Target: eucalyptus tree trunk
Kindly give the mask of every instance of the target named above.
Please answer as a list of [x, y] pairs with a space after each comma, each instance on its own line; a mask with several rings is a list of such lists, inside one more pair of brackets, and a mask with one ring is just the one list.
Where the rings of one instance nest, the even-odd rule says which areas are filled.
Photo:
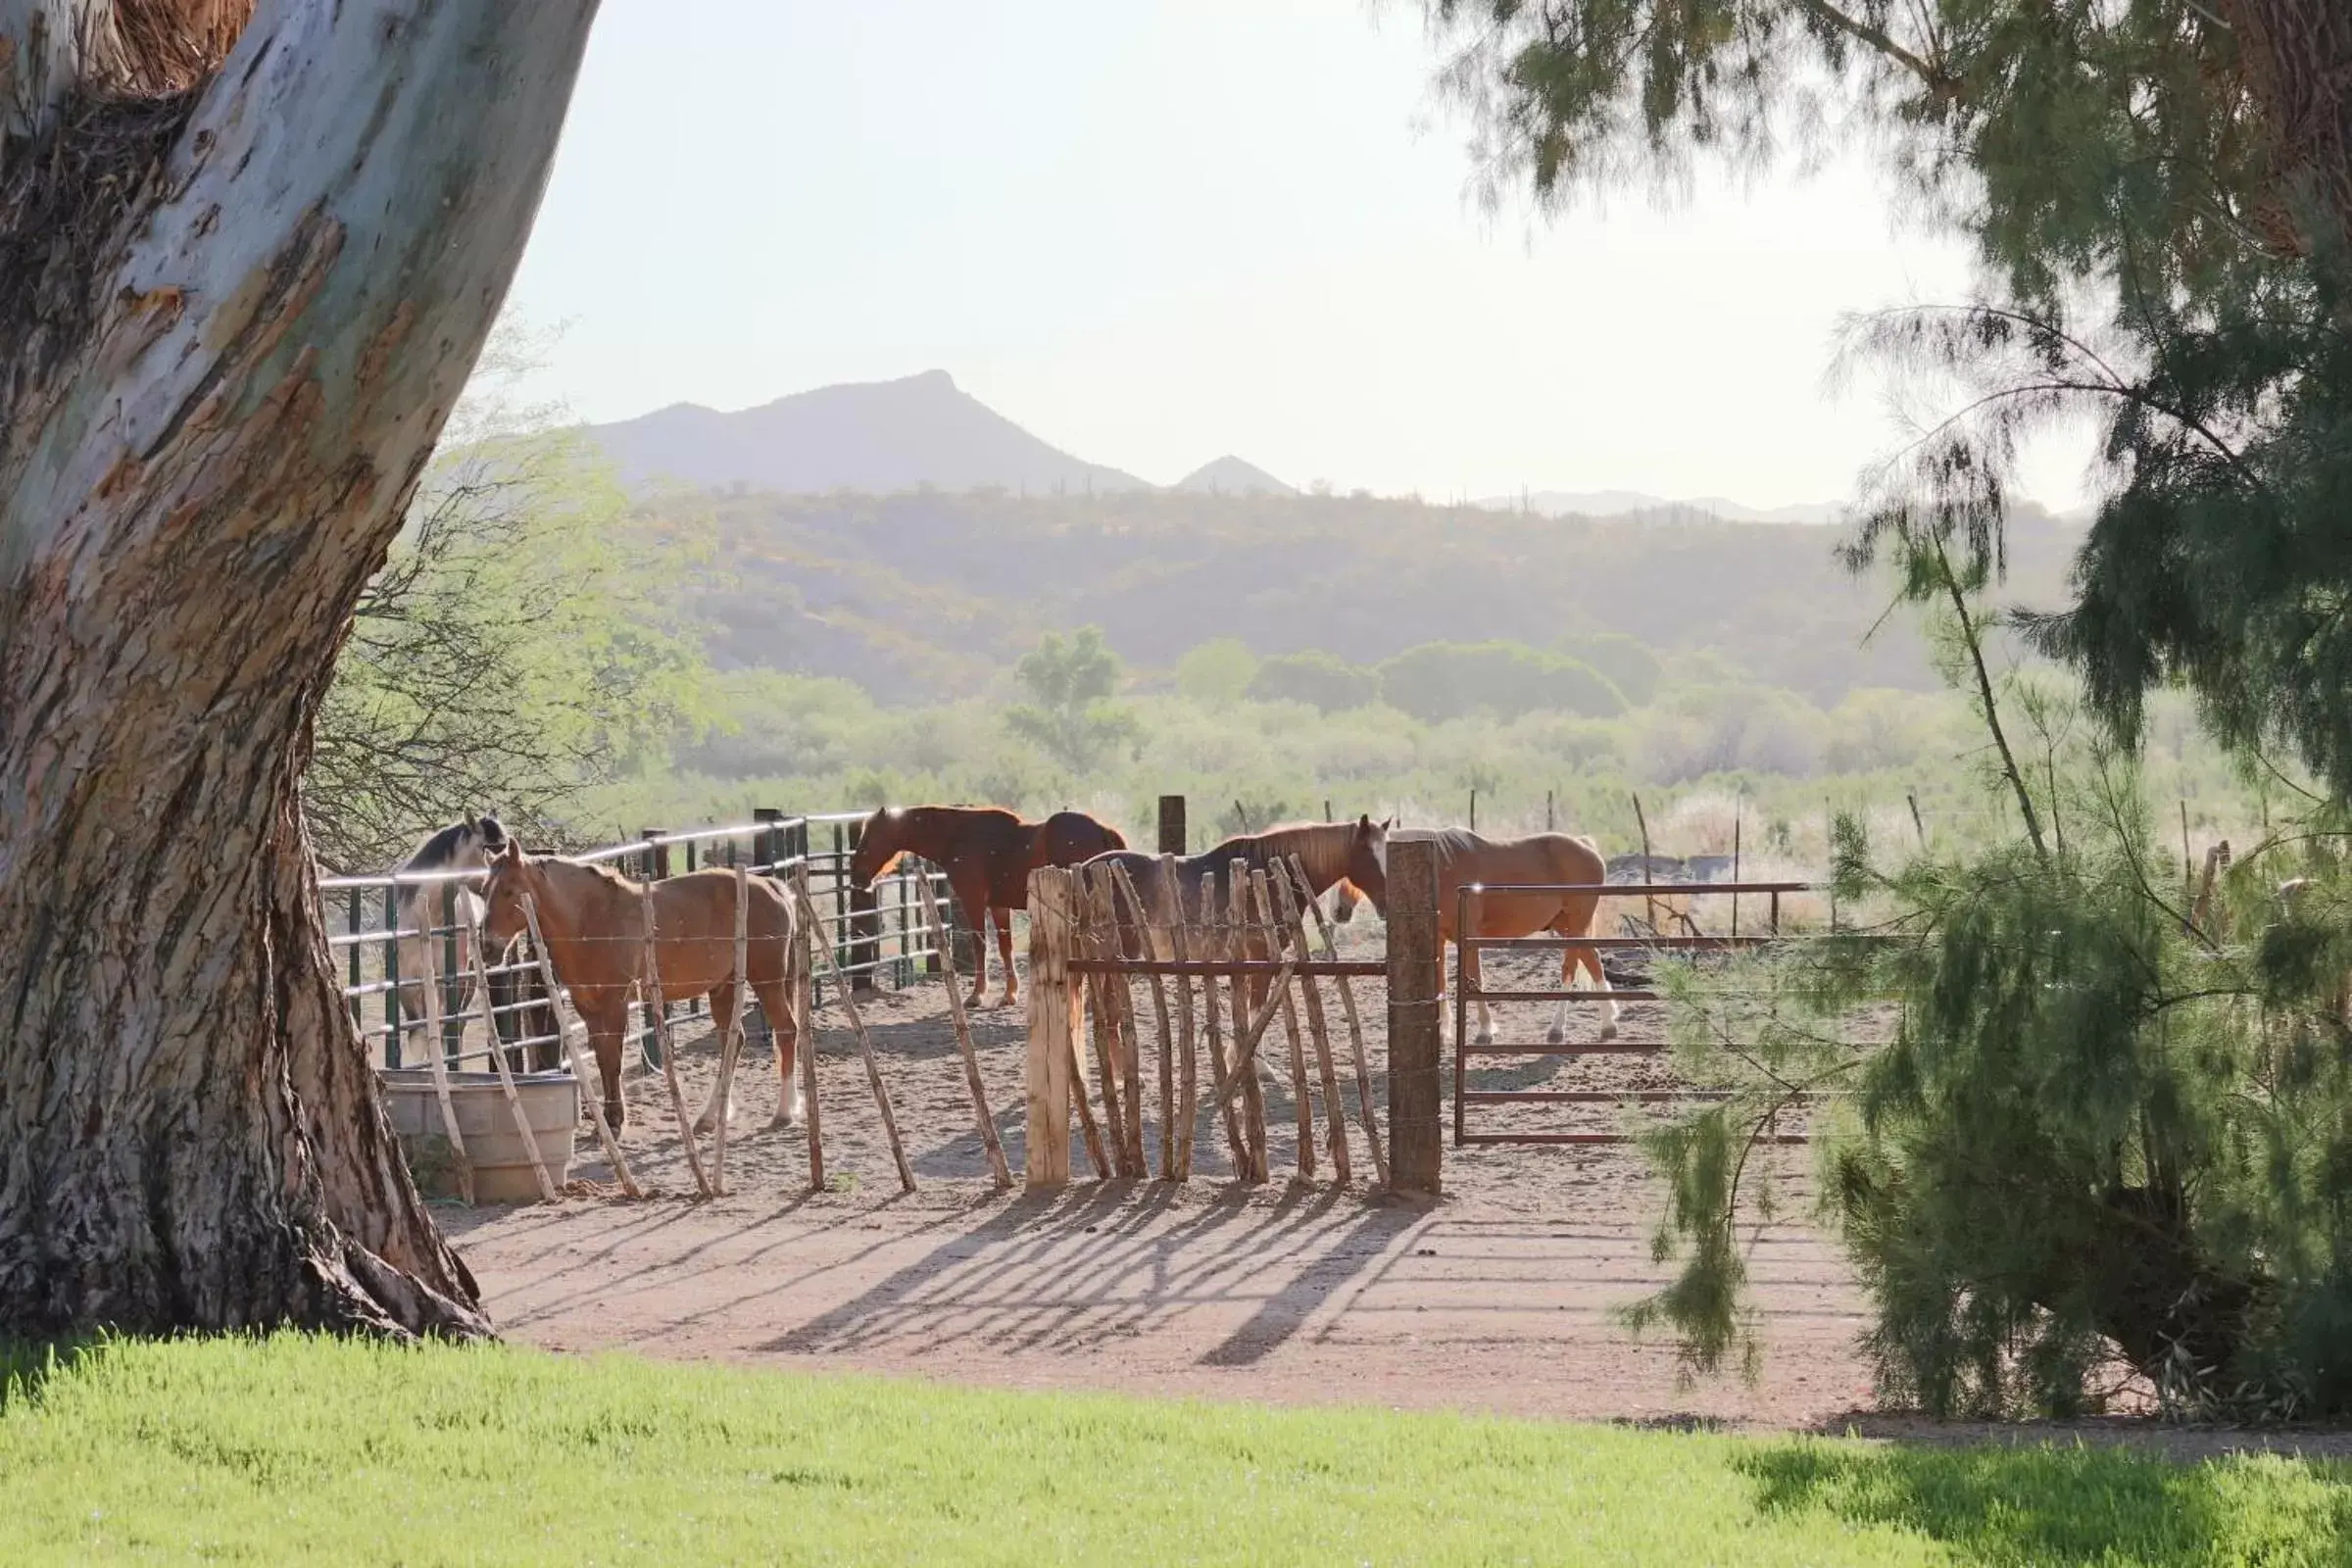
[[595, 6], [578, 0], [0, 0], [0, 1332], [299, 1324], [464, 1334], [486, 1330], [472, 1280], [430, 1223], [395, 1147], [326, 945], [298, 792], [313, 720], [357, 596], [383, 559], [426, 457], [503, 299], [538, 204]]

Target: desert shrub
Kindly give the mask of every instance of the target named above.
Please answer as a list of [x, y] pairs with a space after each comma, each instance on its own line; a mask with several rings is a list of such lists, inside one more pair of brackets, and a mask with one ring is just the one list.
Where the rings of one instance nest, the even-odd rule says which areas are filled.
[[1331, 654], [1311, 650], [1298, 654], [1279, 656], [1261, 662], [1247, 688], [1246, 696], [1258, 702], [1303, 702], [1326, 713], [1357, 709], [1375, 702], [1380, 698], [1380, 677], [1372, 670], [1350, 665]]
[[[2147, 802], [2141, 759], [2088, 733], [2061, 693], [1988, 672], [1982, 629], [1960, 582], [1936, 635], [1977, 696], [1985, 748], [1980, 827], [1939, 850], [1843, 813], [1834, 830], [1833, 876], [1844, 924], [1830, 938], [1710, 975], [1677, 975], [1679, 1064], [1694, 1081], [1738, 1086], [1734, 1099], [1669, 1123], [1645, 1140], [1671, 1194], [1658, 1245], [1683, 1263], [1678, 1279], [1632, 1310], [1636, 1325], [1670, 1324], [1692, 1370], [1755, 1360], [1735, 1219], [1775, 1200], [1756, 1140], [1811, 1092], [1847, 1096], [1814, 1108], [1821, 1214], [1844, 1244], [1874, 1302], [1870, 1346], [1883, 1396], [1947, 1414], [2071, 1414], [2130, 1387], [2192, 1412], [2329, 1416], [2352, 1413], [2352, 1026], [2344, 997], [2352, 963], [2352, 880], [2338, 852], [2352, 823], [2312, 796], [2313, 810], [2186, 895]], [[1855, 1008], [1886, 1002], [1899, 1009], [1892, 1041], [1866, 1049], [1840, 1043]], [[2307, 885], [2282, 903], [2278, 884], [2292, 873]]]
[[1506, 718], [1532, 711], [1551, 710], [1589, 716], [1609, 716], [1625, 711], [1625, 698], [1609, 681], [1581, 661], [1509, 642], [1497, 641], [1476, 644], [1433, 643], [1411, 649], [1380, 665], [1381, 697], [1391, 706], [1429, 722], [1485, 710]]

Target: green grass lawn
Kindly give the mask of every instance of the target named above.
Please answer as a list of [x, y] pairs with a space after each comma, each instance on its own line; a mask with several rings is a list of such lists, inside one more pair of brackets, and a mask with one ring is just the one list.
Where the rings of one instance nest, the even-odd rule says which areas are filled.
[[1291, 1411], [1109, 1397], [972, 1392], [851, 1376], [807, 1376], [488, 1348], [402, 1348], [284, 1336], [262, 1342], [108, 1343], [29, 1371], [0, 1397], [0, 1563], [180, 1561], [383, 1563], [1049, 1562], [1791, 1564], [2341, 1564], [2352, 1560], [2352, 1470], [2251, 1458], [2185, 1467], [2087, 1448], [1913, 1449], [1816, 1440], [1754, 1440], [1362, 1410]]

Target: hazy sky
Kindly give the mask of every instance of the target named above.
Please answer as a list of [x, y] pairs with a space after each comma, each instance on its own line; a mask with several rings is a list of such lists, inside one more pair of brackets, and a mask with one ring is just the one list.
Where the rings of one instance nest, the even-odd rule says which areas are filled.
[[[823, 384], [947, 368], [966, 390], [1058, 447], [1163, 483], [1229, 450], [1290, 480], [1446, 498], [1548, 488], [1726, 495], [1757, 506], [1839, 498], [1896, 431], [1868, 388], [1830, 399], [1821, 384], [1839, 312], [1955, 296], [1966, 269], [1952, 247], [1894, 227], [1874, 177], [1858, 163], [1743, 193], [1719, 187], [1667, 214], [1634, 193], [1556, 221], [1482, 214], [1469, 198], [1465, 128], [1430, 98], [1433, 53], [1409, 0], [606, 0], [514, 304], [532, 320], [570, 322], [545, 385], [587, 419], [613, 419], [681, 400], [731, 410]], [[2069, 458], [2040, 465], [2038, 493], [2070, 504], [2077, 466]]]

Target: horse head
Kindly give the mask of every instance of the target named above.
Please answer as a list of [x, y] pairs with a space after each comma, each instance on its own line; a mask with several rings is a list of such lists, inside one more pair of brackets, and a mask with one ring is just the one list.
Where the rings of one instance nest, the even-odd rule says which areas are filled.
[[882, 808], [875, 810], [862, 824], [855, 851], [852, 856], [848, 874], [854, 886], [869, 889], [876, 879], [888, 872], [906, 851], [905, 840], [906, 814], [900, 808]]
[[482, 919], [483, 939], [487, 953], [504, 953], [528, 926], [522, 900], [525, 894], [538, 894], [537, 879], [531, 868], [531, 861], [518, 841], [502, 835], [502, 849], [488, 858], [488, 876], [481, 893], [485, 907]]
[[[1371, 902], [1376, 911], [1385, 917], [1387, 891], [1386, 877], [1387, 858], [1387, 836], [1392, 821], [1372, 822], [1368, 815], [1360, 815], [1350, 838], [1347, 881], [1358, 893]], [[1343, 904], [1342, 910], [1352, 913], [1350, 906]]]

